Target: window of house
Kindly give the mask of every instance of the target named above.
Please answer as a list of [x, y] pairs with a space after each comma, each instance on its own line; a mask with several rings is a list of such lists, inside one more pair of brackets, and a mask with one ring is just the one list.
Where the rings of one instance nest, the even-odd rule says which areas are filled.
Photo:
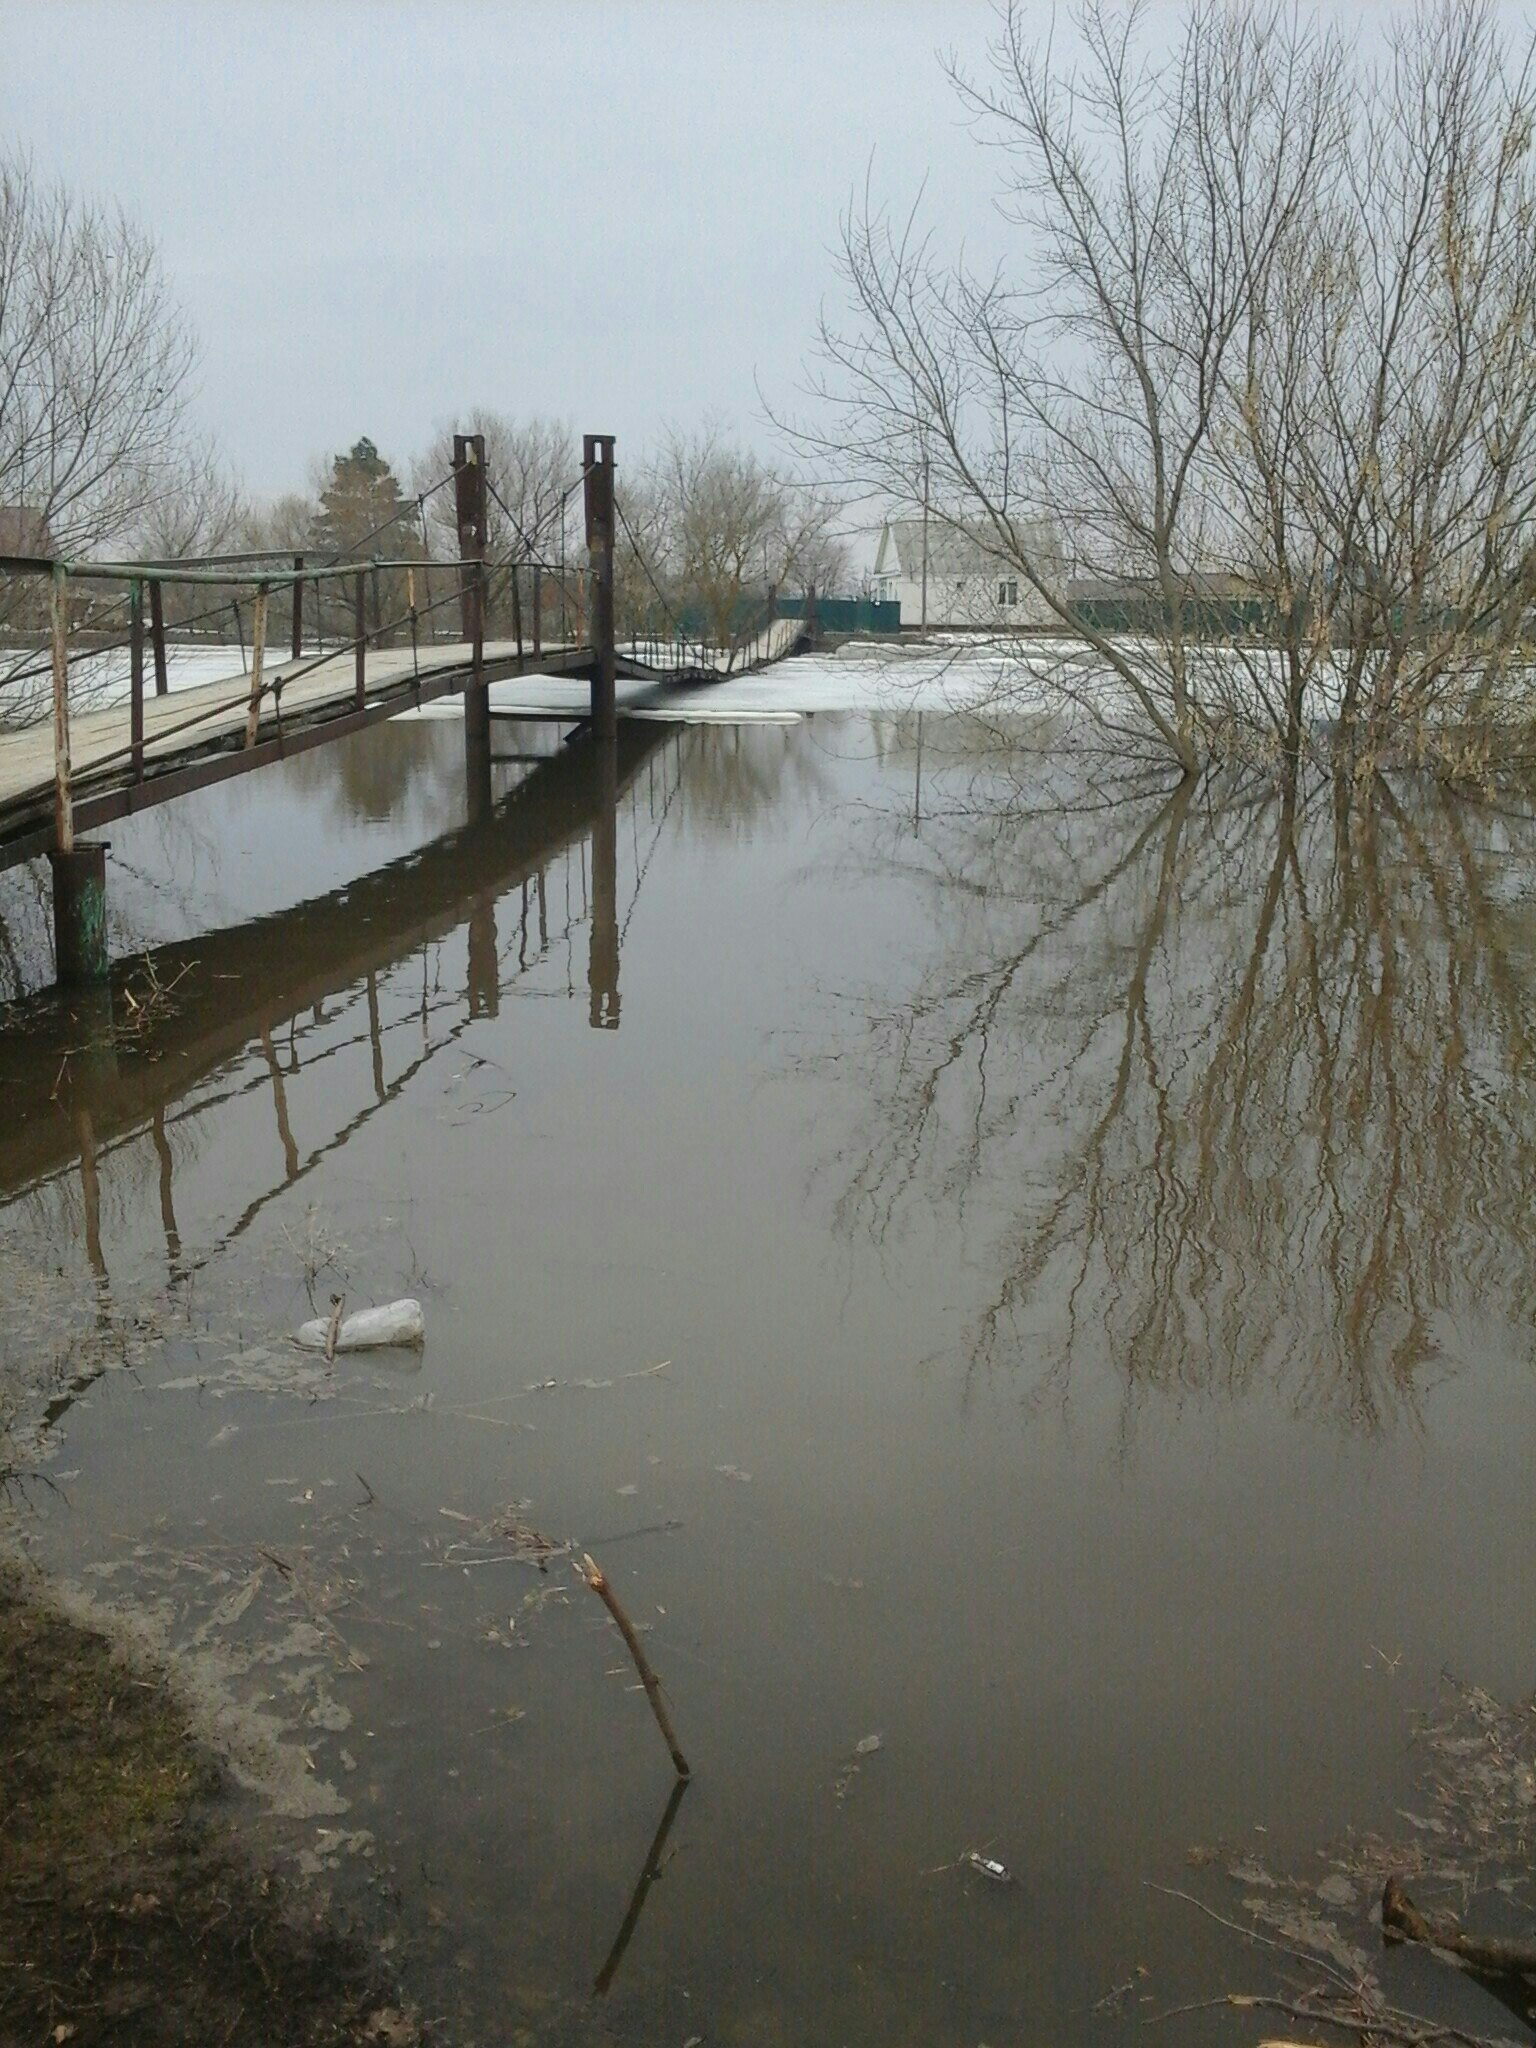
[[1018, 601], [1018, 585], [1017, 580], [1010, 580], [1007, 589], [1007, 603], [1011, 606], [1016, 606]]

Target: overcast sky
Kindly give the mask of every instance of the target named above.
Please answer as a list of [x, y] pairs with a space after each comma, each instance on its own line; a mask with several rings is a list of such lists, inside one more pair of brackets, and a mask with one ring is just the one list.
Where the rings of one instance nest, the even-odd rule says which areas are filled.
[[199, 410], [257, 493], [302, 486], [309, 458], [368, 434], [402, 465], [439, 423], [471, 404], [570, 418], [578, 430], [616, 432], [620, 464], [670, 421], [691, 427], [711, 412], [765, 445], [753, 377], [778, 399], [792, 393], [830, 271], [827, 247], [873, 149], [879, 189], [906, 200], [927, 174], [933, 217], [958, 238], [990, 234], [987, 162], [965, 129], [935, 53], [951, 44], [980, 56], [994, 20], [986, 0], [847, 0], [840, 6], [721, 0], [691, 4], [404, 4], [404, 0], [91, 4], [77, 0], [0, 0], [6, 48], [0, 128], [32, 151], [38, 171], [117, 199], [158, 237], [173, 281], [202, 341]]
[[[711, 414], [766, 447], [754, 379], [779, 403], [793, 397], [822, 296], [835, 289], [827, 248], [872, 156], [875, 192], [905, 205], [926, 176], [928, 216], [944, 246], [988, 254], [1003, 242], [990, 202], [993, 168], [966, 128], [936, 52], [982, 62], [995, 19], [988, 0], [565, 0], [553, 5], [485, 0], [191, 0], [1, 0], [0, 138], [31, 149], [38, 171], [117, 199], [158, 236], [174, 283], [203, 343], [198, 409], [256, 493], [302, 486], [310, 460], [368, 434], [403, 467], [437, 425], [474, 404], [570, 419], [577, 431], [613, 431], [633, 459], [669, 421], [690, 428]], [[1402, 7], [1399, 0], [1322, 0], [1369, 41]], [[1527, 5], [1500, 0], [1509, 26], [1530, 21]]]

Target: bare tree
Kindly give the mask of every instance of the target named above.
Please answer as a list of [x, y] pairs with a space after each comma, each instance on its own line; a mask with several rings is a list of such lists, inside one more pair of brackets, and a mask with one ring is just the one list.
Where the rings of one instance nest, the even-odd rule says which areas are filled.
[[196, 441], [188, 443], [156, 502], [145, 510], [128, 537], [128, 549], [135, 559], [163, 562], [193, 559], [232, 550], [240, 545], [251, 514], [243, 489], [212, 442]]
[[[1511, 56], [1484, 0], [1448, 0], [1392, 26], [1385, 60], [1370, 66], [1331, 29], [1281, 6], [1190, 3], [1172, 48], [1141, 5], [1089, 0], [1076, 14], [1077, 58], [1030, 37], [1021, 0], [1009, 0], [985, 76], [950, 75], [1002, 167], [1000, 211], [1019, 232], [1019, 265], [982, 275], [942, 258], [913, 216], [895, 223], [866, 198], [845, 220], [840, 262], [849, 316], [821, 324], [811, 390], [824, 409], [790, 427], [837, 477], [909, 510], [926, 462], [933, 519], [1003, 559], [1093, 662], [1032, 660], [1027, 684], [1084, 705], [1119, 739], [1148, 739], [1188, 774], [1222, 746], [1299, 760], [1319, 711], [1376, 747], [1388, 730], [1420, 747], [1428, 713], [1464, 752], [1466, 718], [1526, 707], [1536, 436], [1531, 361], [1536, 272], [1529, 255], [1536, 92], [1528, 60]], [[1071, 538], [1069, 561], [1039, 547], [1053, 524]]]
[[[540, 417], [518, 420], [489, 408], [477, 407], [436, 431], [428, 449], [412, 468], [416, 489], [427, 492], [451, 471], [454, 433], [479, 433], [485, 437], [487, 477], [492, 488], [488, 504], [488, 559], [495, 564], [488, 583], [488, 618], [492, 631], [504, 630], [511, 620], [512, 566], [514, 562], [547, 564], [556, 573], [565, 562], [574, 585], [575, 565], [584, 558], [580, 492], [573, 489], [581, 476], [580, 438], [569, 423]], [[437, 491], [425, 501], [433, 553], [451, 561], [458, 555], [453, 495], [451, 489]], [[541, 582], [541, 595], [548, 600], [552, 619], [557, 616], [559, 574]], [[520, 575], [519, 606], [531, 604], [531, 572], [525, 568]]]
[[313, 547], [316, 516], [315, 501], [301, 493], [286, 493], [271, 501], [247, 506], [240, 528], [240, 544], [248, 551], [278, 554], [302, 553]]
[[[17, 553], [83, 554], [124, 545], [185, 488], [189, 472], [187, 397], [195, 345], [170, 292], [153, 240], [120, 212], [39, 182], [25, 156], [0, 157], [0, 501]], [[43, 698], [32, 646], [0, 654], [0, 720], [14, 724], [34, 715]], [[0, 576], [0, 637], [34, 640], [39, 624], [39, 586], [31, 578]], [[110, 626], [121, 622], [122, 593], [85, 590], [77, 600], [77, 622]]]
[[758, 629], [775, 593], [814, 584], [822, 588], [841, 574], [846, 554], [833, 532], [839, 508], [824, 496], [799, 487], [770, 470], [754, 454], [730, 445], [716, 427], [708, 427], [693, 436], [671, 433], [648, 471], [649, 497], [659, 559], [680, 609], [701, 617], [704, 637], [732, 659]]

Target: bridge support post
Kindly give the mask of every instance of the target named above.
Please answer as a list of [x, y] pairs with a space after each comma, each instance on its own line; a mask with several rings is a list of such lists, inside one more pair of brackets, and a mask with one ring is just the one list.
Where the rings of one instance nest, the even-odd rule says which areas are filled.
[[489, 703], [484, 671], [485, 556], [488, 520], [484, 436], [455, 434], [453, 448], [456, 520], [460, 558], [459, 579], [462, 634], [472, 647], [472, 678], [464, 690], [465, 750], [467, 814], [473, 824], [489, 815], [491, 800]]
[[156, 696], [165, 696], [168, 692], [168, 678], [163, 605], [163, 590], [159, 578], [155, 577], [149, 583], [149, 603]]
[[131, 771], [134, 782], [142, 781], [144, 773], [144, 590], [142, 582], [136, 578], [130, 584], [130, 705]]
[[453, 460], [456, 520], [460, 555], [459, 575], [462, 634], [473, 645], [475, 678], [479, 683], [483, 664], [484, 612], [484, 560], [487, 543], [487, 501], [484, 436], [455, 434]]
[[109, 964], [106, 911], [105, 841], [79, 841], [67, 849], [50, 850], [56, 977], [60, 985], [74, 987], [103, 983], [108, 978]]
[[491, 770], [491, 730], [487, 688], [471, 684], [464, 692], [464, 719], [466, 798], [466, 817], [471, 826], [481, 824], [489, 817], [492, 805]]
[[583, 446], [586, 528], [591, 570], [589, 630], [594, 659], [591, 699], [591, 723], [597, 739], [610, 741], [616, 736], [616, 657], [614, 597], [614, 528], [614, 436], [586, 435]]
[[103, 982], [109, 973], [106, 923], [105, 842], [76, 842], [74, 826], [68, 688], [69, 595], [66, 571], [56, 565], [50, 590], [50, 617], [55, 773], [55, 847], [50, 851], [56, 975], [61, 984], [73, 986]]

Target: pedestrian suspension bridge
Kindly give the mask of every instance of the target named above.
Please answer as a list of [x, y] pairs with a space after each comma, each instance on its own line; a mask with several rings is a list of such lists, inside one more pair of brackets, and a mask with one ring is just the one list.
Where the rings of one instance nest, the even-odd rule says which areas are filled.
[[[419, 495], [418, 508], [451, 487], [459, 556], [453, 561], [365, 555], [366, 544], [399, 524], [397, 515], [340, 559], [271, 552], [132, 562], [81, 562], [53, 556], [0, 556], [0, 580], [31, 579], [47, 626], [35, 660], [13, 661], [0, 677], [0, 869], [45, 854], [52, 864], [57, 971], [62, 982], [98, 981], [107, 973], [105, 843], [82, 836], [125, 817], [456, 693], [464, 697], [466, 767], [472, 806], [490, 778], [492, 719], [555, 723], [611, 745], [619, 721], [795, 651], [805, 624], [766, 614], [725, 650], [689, 638], [630, 530], [614, 488], [613, 436], [586, 436], [580, 472], [533, 532], [524, 532], [488, 472], [483, 435], [456, 435], [452, 470]], [[614, 557], [619, 524], [654, 598], [646, 634], [621, 647], [615, 633]], [[575, 570], [547, 553], [548, 533], [578, 489], [584, 498], [586, 562]], [[487, 637], [488, 593], [496, 587], [510, 596], [510, 635]], [[504, 555], [488, 555], [489, 504], [496, 501], [514, 537]], [[167, 595], [208, 605], [168, 624]], [[538, 678], [524, 700], [502, 688], [493, 710], [489, 687]], [[126, 633], [103, 640], [99, 618], [126, 612]], [[237, 643], [208, 638], [234, 618]], [[287, 648], [277, 655], [270, 628], [286, 626]], [[206, 680], [182, 680], [193, 666]]]

